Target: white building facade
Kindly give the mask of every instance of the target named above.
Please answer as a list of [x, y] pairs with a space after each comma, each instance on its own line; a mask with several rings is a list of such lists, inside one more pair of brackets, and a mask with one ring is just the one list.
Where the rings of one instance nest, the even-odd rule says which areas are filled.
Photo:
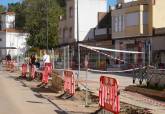
[[18, 30], [16, 30], [15, 27], [15, 13], [13, 12], [3, 12], [5, 13], [1, 13], [1, 22], [0, 39], [0, 59], [4, 59], [7, 54], [10, 54], [13, 59], [15, 59], [19, 56], [23, 55], [27, 49], [26, 40], [26, 39], [28, 36], [28, 34], [23, 32], [24, 31]]
[[17, 55], [23, 55], [25, 53], [26, 49], [26, 39], [28, 36], [28, 34], [26, 33], [24, 33], [16, 31], [0, 31], [0, 48], [1, 46], [0, 52], [0, 56], [3, 58], [5, 58], [6, 55], [9, 54], [13, 57], [11, 58], [16, 58]]
[[15, 12], [3, 12], [5, 13], [1, 13], [1, 30], [10, 29], [8, 28], [12, 29], [10, 28], [15, 28]]

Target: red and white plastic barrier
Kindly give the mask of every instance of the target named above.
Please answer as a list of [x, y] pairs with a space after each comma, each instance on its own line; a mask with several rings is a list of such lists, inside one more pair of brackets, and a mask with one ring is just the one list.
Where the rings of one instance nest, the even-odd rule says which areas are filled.
[[10, 71], [10, 65], [11, 61], [6, 60], [5, 65], [6, 63], [6, 71]]
[[34, 79], [35, 77], [35, 66], [33, 64], [31, 67], [31, 78]]
[[49, 67], [48, 68], [48, 74], [51, 75], [52, 73], [53, 67], [52, 63], [45, 63], [45, 66]]
[[22, 64], [22, 77], [25, 77], [26, 79], [27, 69], [27, 64]]
[[64, 71], [64, 91], [70, 95], [73, 96], [75, 93], [75, 82], [74, 75], [72, 71]]
[[120, 110], [119, 92], [118, 87], [119, 86], [117, 80], [114, 78], [102, 76], [101, 75], [100, 80], [99, 96], [99, 103], [100, 107], [111, 112], [115, 114], [119, 114]]
[[43, 71], [42, 72], [42, 83], [43, 83], [47, 84], [48, 82], [49, 75], [48, 71], [48, 67], [45, 66]]
[[14, 72], [15, 68], [16, 62], [17, 61], [14, 60], [10, 61], [10, 71], [13, 72]]

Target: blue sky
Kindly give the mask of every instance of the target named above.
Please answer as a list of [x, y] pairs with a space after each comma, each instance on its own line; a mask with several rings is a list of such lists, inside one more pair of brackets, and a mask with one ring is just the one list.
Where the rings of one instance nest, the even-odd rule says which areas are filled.
[[108, 0], [108, 4], [113, 6], [116, 2], [116, 0]]
[[2, 4], [6, 6], [7, 6], [8, 3], [13, 3], [14, 1], [14, 3], [22, 0], [0, 0], [0, 4]]
[[[3, 5], [7, 6], [8, 3], [17, 2], [21, 0], [0, 0], [0, 4], [4, 4]], [[108, 0], [108, 4], [113, 5], [116, 3], [116, 0]]]

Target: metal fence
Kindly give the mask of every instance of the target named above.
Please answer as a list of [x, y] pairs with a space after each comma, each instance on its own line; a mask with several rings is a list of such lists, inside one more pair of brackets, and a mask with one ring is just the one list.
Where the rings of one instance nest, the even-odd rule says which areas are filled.
[[161, 87], [165, 88], [165, 69], [157, 69], [153, 67], [149, 66], [145, 67], [143, 67], [142, 69], [142, 67], [138, 69], [135, 69], [133, 72], [133, 83], [135, 83], [140, 85], [144, 85], [148, 87], [148, 86]]

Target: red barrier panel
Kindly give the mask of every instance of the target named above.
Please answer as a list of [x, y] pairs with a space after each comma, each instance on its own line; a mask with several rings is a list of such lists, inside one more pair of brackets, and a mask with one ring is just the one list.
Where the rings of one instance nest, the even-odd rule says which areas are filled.
[[11, 66], [12, 61], [8, 61], [8, 71], [12, 71], [11, 70], [12, 64]]
[[35, 77], [35, 66], [33, 64], [31, 67], [31, 78], [34, 79]]
[[75, 82], [74, 75], [72, 71], [64, 71], [64, 91], [70, 95], [73, 96], [75, 93]]
[[27, 64], [22, 64], [22, 77], [26, 77], [27, 71]]
[[42, 82], [46, 84], [48, 84], [48, 76], [49, 78], [48, 71], [48, 67], [44, 67], [44, 69], [42, 73]]
[[14, 72], [15, 68], [16, 61], [15, 60], [11, 60], [13, 61], [10, 61], [10, 71], [13, 72]]
[[111, 112], [115, 114], [119, 114], [120, 110], [120, 104], [119, 97], [118, 93], [119, 93], [118, 87], [118, 83], [116, 79], [108, 77], [102, 76], [101, 75], [100, 80], [99, 96], [99, 104], [101, 108], [102, 106], [102, 108]]
[[6, 60], [6, 71], [9, 71], [10, 69], [10, 61]]
[[48, 68], [48, 72], [50, 76], [52, 73], [53, 65], [50, 63], [45, 63], [45, 66], [49, 67]]

